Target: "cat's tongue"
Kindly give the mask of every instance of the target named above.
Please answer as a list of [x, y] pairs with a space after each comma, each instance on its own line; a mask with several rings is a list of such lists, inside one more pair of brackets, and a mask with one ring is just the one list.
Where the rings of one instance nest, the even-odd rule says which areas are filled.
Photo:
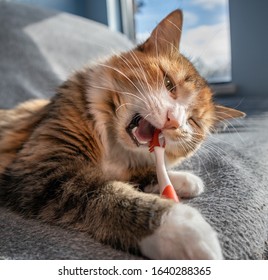
[[134, 130], [134, 135], [140, 144], [144, 144], [148, 143], [152, 139], [154, 132], [155, 128], [147, 121], [145, 119], [141, 119], [135, 131]]

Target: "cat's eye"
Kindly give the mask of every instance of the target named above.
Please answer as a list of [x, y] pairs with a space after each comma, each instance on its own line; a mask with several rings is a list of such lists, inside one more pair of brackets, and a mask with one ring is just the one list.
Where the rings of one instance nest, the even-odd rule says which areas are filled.
[[168, 76], [166, 76], [164, 77], [164, 81], [165, 87], [166, 87], [168, 91], [173, 92], [174, 92], [176, 88], [171, 80]]

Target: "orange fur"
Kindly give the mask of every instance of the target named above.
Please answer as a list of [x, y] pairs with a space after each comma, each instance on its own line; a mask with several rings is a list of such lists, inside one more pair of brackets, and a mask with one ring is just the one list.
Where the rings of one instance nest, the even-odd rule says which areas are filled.
[[[113, 56], [105, 61], [77, 72], [59, 87], [57, 94], [49, 101], [35, 101], [26, 103], [12, 110], [0, 111], [0, 198], [7, 206], [29, 217], [36, 217], [47, 222], [78, 229], [86, 232], [98, 240], [126, 250], [138, 250], [140, 240], [154, 232], [161, 225], [161, 218], [172, 206], [174, 202], [138, 191], [151, 184], [156, 184], [156, 176], [153, 156], [149, 153], [148, 146], [134, 140], [134, 130], [128, 130], [135, 120], [135, 116], [142, 120], [136, 126], [140, 133], [135, 136], [147, 138], [152, 128], [161, 129], [166, 139], [166, 160], [169, 165], [176, 164], [194, 152], [201, 144], [215, 123], [226, 118], [241, 117], [243, 113], [214, 104], [209, 86], [186, 57], [179, 52], [179, 42], [182, 26], [182, 13], [176, 10], [159, 24], [145, 43], [128, 52]], [[170, 110], [179, 119], [180, 127], [163, 128]], [[168, 89], [166, 85], [167, 79], [174, 86]]]

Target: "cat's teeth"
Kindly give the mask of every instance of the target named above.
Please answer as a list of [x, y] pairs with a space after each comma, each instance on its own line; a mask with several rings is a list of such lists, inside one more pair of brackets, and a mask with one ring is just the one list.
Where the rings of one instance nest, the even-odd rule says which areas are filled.
[[132, 129], [132, 134], [134, 135], [136, 134], [134, 134], [137, 129], [137, 126]]
[[145, 141], [140, 141], [138, 142], [142, 145], [147, 145], [149, 143]]
[[137, 146], [141, 145], [140, 144], [140, 143], [137, 139], [135, 135], [135, 131], [137, 130], [137, 127], [134, 127], [131, 131], [132, 137]]
[[147, 145], [148, 143], [148, 142], [140, 140], [139, 138], [138, 140], [135, 133], [138, 128], [139, 127], [134, 127], [131, 131], [134, 138], [135, 136], [136, 141], [141, 145]]

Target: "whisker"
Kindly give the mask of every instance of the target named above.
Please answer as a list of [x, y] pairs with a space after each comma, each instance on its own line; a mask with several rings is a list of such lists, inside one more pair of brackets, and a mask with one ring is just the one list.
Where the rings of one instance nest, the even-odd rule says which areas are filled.
[[[156, 29], [155, 44], [156, 54], [158, 63], [159, 65], [160, 60], [159, 60], [158, 45], [158, 29]], [[157, 74], [157, 92], [159, 90], [158, 85], [158, 71]]]
[[119, 91], [117, 90], [111, 89], [104, 87], [92, 85], [90, 85], [94, 88], [106, 90], [111, 91], [115, 91], [117, 93], [128, 95], [136, 98], [143, 102], [148, 106], [148, 104], [140, 97], [132, 93], [123, 91]]
[[[233, 146], [235, 148], [234, 144], [231, 142], [225, 141], [222, 139], [213, 135], [214, 134], [208, 133], [208, 140], [203, 143], [207, 143], [209, 140], [210, 139], [219, 141], [221, 143], [225, 144], [229, 146]], [[194, 135], [203, 137], [205, 135], [195, 132], [196, 131], [192, 132], [193, 137]], [[217, 149], [222, 151], [223, 152], [225, 151], [223, 150], [219, 147], [217, 147]]]
[[[195, 153], [196, 156], [203, 167], [203, 168], [205, 171], [207, 175], [208, 177], [209, 175], [209, 173], [207, 169], [205, 164], [204, 163], [203, 159], [200, 157], [198, 153]], [[190, 147], [191, 150], [195, 150], [196, 148], [195, 144], [194, 146], [195, 143], [189, 142], [187, 142], [183, 139], [182, 138], [183, 142], [187, 145], [186, 146]], [[198, 142], [197, 144], [199, 144]]]
[[[220, 158], [229, 165], [231, 164], [226, 160], [226, 157], [222, 157], [227, 155], [227, 154], [222, 148], [208, 140], [204, 142], [201, 149], [200, 148], [201, 152], [206, 151], [212, 152], [209, 154], [207, 153], [205, 154], [209, 156], [209, 160], [213, 158], [212, 157], [213, 155], [218, 163]], [[192, 142], [195, 143], [199, 143], [199, 141], [195, 139], [192, 139]], [[221, 141], [228, 145], [232, 144], [224, 141], [223, 141]], [[218, 140], [220, 140], [215, 137], [214, 138]]]
[[152, 116], [152, 113], [148, 113], [144, 118], [145, 119], [149, 117], [151, 114]]
[[[119, 57], [129, 68], [135, 76], [137, 79], [143, 91], [145, 91], [142, 81], [138, 74], [138, 72], [134, 70], [134, 67], [132, 63], [126, 58], [122, 56], [119, 56]], [[143, 70], [140, 67], [138, 68], [141, 70]], [[142, 94], [142, 95], [144, 98], [146, 97]]]
[[[141, 71], [144, 76], [148, 90], [150, 94], [147, 94], [147, 97], [148, 105], [151, 110], [155, 110], [159, 107], [157, 101], [156, 103], [156, 99], [153, 98], [154, 95], [152, 93], [153, 90], [152, 87], [148, 81], [147, 77], [139, 59], [135, 53], [136, 52], [132, 51], [131, 54], [133, 58], [137, 63], [140, 67], [142, 71]], [[151, 77], [150, 73], [147, 73], [147, 74], [152, 80], [152, 75]]]
[[146, 109], [145, 108], [136, 104], [131, 103], [127, 102], [122, 104], [116, 108], [116, 112], [121, 108], [125, 106], [130, 105], [142, 108], [142, 109]]
[[130, 51], [130, 54], [131, 56], [137, 64], [143, 75], [143, 76], [145, 79], [146, 84], [149, 92], [153, 91], [152, 90], [152, 88], [148, 81], [147, 76], [146, 78], [145, 72], [139, 59], [135, 53], [134, 51]]
[[[240, 139], [242, 143], [245, 143], [243, 139], [238, 131], [234, 125], [227, 119], [223, 120], [220, 121], [225, 124], [226, 124], [227, 129], [229, 127], [230, 127], [236, 132]], [[225, 113], [226, 117], [232, 119], [232, 116], [226, 113], [226, 115]], [[215, 119], [213, 120], [217, 120], [217, 118], [212, 118], [212, 120]]]
[[127, 79], [137, 90], [141, 95], [143, 95], [139, 89], [133, 82], [133, 81], [130, 80], [129, 77], [128, 77], [121, 71], [116, 68], [115, 68], [111, 66], [100, 63], [97, 65], [101, 65], [99, 66], [105, 67], [109, 69], [113, 70], [117, 72]]
[[175, 24], [171, 21], [167, 19], [168, 22], [173, 25], [176, 29], [180, 31], [180, 33], [182, 33], [182, 29], [181, 29]]
[[[205, 163], [202, 156], [198, 154], [200, 153], [196, 152], [195, 155], [199, 161], [202, 166], [203, 166], [203, 170], [205, 171], [207, 177], [211, 177], [209, 175], [209, 172]], [[187, 144], [191, 147], [193, 148], [191, 149], [196, 149], [197, 146], [195, 146], [200, 144], [199, 141], [196, 141], [192, 140], [192, 142]], [[201, 149], [202, 151], [202, 148]]]
[[207, 156], [209, 153], [209, 158], [212, 159], [214, 158], [219, 165], [226, 165], [231, 166], [230, 160], [228, 160], [227, 153], [222, 149], [212, 143], [206, 143], [201, 150], [202, 153], [205, 152]]

